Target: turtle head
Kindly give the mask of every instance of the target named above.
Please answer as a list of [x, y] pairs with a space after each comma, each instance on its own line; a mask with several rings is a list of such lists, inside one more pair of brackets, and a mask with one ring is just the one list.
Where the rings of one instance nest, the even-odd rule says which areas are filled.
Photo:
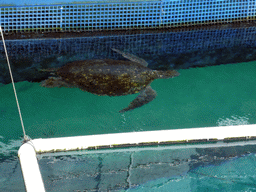
[[157, 71], [158, 77], [159, 78], [161, 79], [172, 78], [180, 75], [180, 73], [175, 70], [168, 70], [166, 71]]

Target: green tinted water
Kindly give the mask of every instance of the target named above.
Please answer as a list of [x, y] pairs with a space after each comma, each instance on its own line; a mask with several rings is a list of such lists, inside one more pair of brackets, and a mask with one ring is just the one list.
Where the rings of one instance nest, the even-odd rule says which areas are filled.
[[[158, 95], [154, 101], [142, 107], [123, 114], [118, 113], [119, 110], [127, 106], [137, 95], [133, 95], [116, 97], [100, 96], [85, 92], [75, 88], [47, 88], [41, 87], [39, 83], [21, 82], [16, 84], [17, 92], [23, 117], [24, 123], [27, 133], [31, 138], [68, 136], [109, 133], [169, 129], [215, 126], [225, 124], [229, 122], [247, 124], [252, 124], [256, 123], [256, 117], [255, 113], [256, 103], [256, 89], [254, 88], [256, 84], [256, 62], [244, 63], [180, 70], [180, 76], [172, 79], [163, 79], [155, 80], [152, 84], [152, 88], [156, 90]], [[0, 86], [0, 123], [1, 135], [4, 141], [11, 139], [17, 139], [22, 136], [22, 132], [14, 96], [12, 89], [12, 84]]]
[[[256, 106], [255, 88], [256, 82], [256, 62], [244, 63], [180, 70], [180, 76], [173, 79], [165, 79], [157, 80], [152, 83], [152, 88], [156, 90], [158, 95], [154, 101], [142, 107], [123, 114], [117, 112], [127, 106], [137, 95], [132, 95], [119, 97], [97, 96], [77, 89], [59, 88], [42, 88], [39, 83], [20, 82], [16, 83], [16, 87], [25, 126], [28, 135], [32, 138], [69, 136], [95, 134], [136, 131], [141, 131], [198, 127], [245, 124], [256, 124], [255, 110]], [[254, 166], [253, 162], [244, 161], [244, 157], [235, 162], [211, 167], [200, 167], [184, 175], [170, 178], [160, 178], [143, 184], [128, 191], [206, 191], [213, 191], [219, 187], [226, 189], [223, 191], [241, 191], [255, 188], [250, 179], [255, 176], [245, 168]], [[17, 160], [17, 150], [21, 143], [22, 131], [12, 88], [12, 84], [0, 86], [0, 158], [4, 159], [0, 166], [0, 189], [7, 191], [15, 186], [19, 189], [24, 189], [23, 183]], [[13, 150], [15, 160], [8, 163], [3, 156]], [[235, 182], [240, 178], [241, 173], [243, 177], [242, 183]], [[239, 170], [246, 170], [243, 174]], [[232, 185], [232, 190], [227, 189]], [[9, 185], [5, 184], [7, 180]]]
[[[126, 190], [126, 192], [165, 192], [169, 191], [182, 192], [214, 192], [218, 191], [229, 192], [236, 192], [255, 191], [256, 187], [255, 180], [254, 163], [256, 158], [254, 154], [241, 158], [236, 158], [230, 161], [221, 164], [217, 166], [212, 166], [200, 167], [197, 169], [189, 171], [187, 174], [175, 177], [169, 178], [162, 178], [151, 181], [132, 189]], [[251, 166], [244, 166], [249, 164]]]

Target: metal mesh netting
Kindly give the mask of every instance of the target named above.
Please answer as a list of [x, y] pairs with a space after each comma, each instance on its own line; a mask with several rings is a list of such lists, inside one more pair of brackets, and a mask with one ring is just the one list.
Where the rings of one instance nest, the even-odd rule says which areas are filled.
[[[229, 28], [220, 30], [216, 29], [200, 30], [173, 32], [161, 32], [157, 33], [135, 34], [119, 35], [103, 36], [86, 37], [68, 38], [38, 39], [16, 40], [7, 40], [6, 43], [9, 55], [15, 58], [25, 53], [29, 53], [38, 59], [42, 58], [42, 56], [47, 57], [51, 56], [54, 54], [58, 55], [66, 53], [70, 53], [71, 55], [78, 54], [84, 55], [91, 52], [91, 57], [89, 54], [88, 59], [92, 59], [93, 54], [98, 55], [104, 50], [109, 50], [106, 57], [112, 57], [110, 47], [120, 47], [120, 49], [129, 49], [137, 53], [147, 53], [150, 55], [155, 54], [170, 53], [175, 54], [198, 50], [218, 49], [221, 48], [239, 46], [256, 46], [255, 39], [255, 34], [256, 30], [254, 26], [247, 28]], [[3, 52], [3, 46], [1, 46], [2, 42], [0, 42], [0, 51]], [[4, 58], [4, 54], [1, 54], [1, 58]]]
[[[8, 52], [12, 63], [15, 82], [24, 80], [31, 81], [35, 81], [41, 78], [42, 74], [36, 69], [58, 67], [62, 66], [66, 63], [78, 60], [93, 59], [104, 59], [108, 58], [117, 59], [124, 59], [121, 55], [114, 53], [110, 48], [116, 48], [120, 50], [135, 54], [145, 59], [149, 63], [149, 67], [153, 69], [162, 69], [160, 70], [176, 69], [214, 65], [251, 61], [256, 59], [255, 54], [256, 39], [255, 34], [255, 27], [250, 27], [246, 28], [228, 28], [219, 30], [215, 29], [186, 31], [170, 32], [170, 31], [155, 33], [136, 34], [112, 35], [88, 37], [45, 39], [11, 40], [6, 41]], [[3, 46], [0, 50], [1, 53], [0, 60], [0, 69], [4, 72], [0, 76], [0, 82], [5, 84], [10, 82], [9, 74], [5, 62]]]
[[5, 32], [23, 32], [46, 31], [70, 31], [105, 30], [154, 28], [165, 27], [199, 25], [219, 23], [227, 23], [235, 21], [248, 21], [255, 20], [256, 12], [255, 2], [252, 0], [246, 0], [242, 1], [234, 0], [170, 0], [172, 1], [124, 2], [126, 1], [116, 2], [108, 1], [105, 3], [95, 1], [84, 4], [39, 5], [31, 6], [16, 6], [0, 7], [1, 25]]

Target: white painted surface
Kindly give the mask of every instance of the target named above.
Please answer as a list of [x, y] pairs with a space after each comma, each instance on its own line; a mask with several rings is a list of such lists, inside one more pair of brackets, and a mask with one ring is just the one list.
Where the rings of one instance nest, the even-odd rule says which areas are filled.
[[36, 152], [40, 152], [63, 151], [81, 149], [86, 149], [89, 147], [106, 145], [129, 144], [135, 144], [147, 142], [154, 142], [177, 141], [187, 140], [210, 139], [214, 139], [223, 140], [224, 138], [243, 137], [249, 137], [256, 136], [256, 125], [241, 125], [237, 126], [224, 126], [220, 127], [200, 128], [168, 130], [137, 132], [122, 133], [108, 134], [97, 135], [81, 136], [58, 138], [42, 139], [36, 139], [32, 141], [35, 147]]
[[20, 147], [18, 154], [22, 170], [24, 180], [27, 192], [44, 192], [45, 190], [42, 178], [38, 164], [36, 156], [36, 152], [44, 152], [63, 151], [81, 149], [85, 149], [89, 147], [96, 146], [106, 145], [123, 144], [136, 144], [146, 142], [155, 142], [174, 141], [189, 140], [210, 139], [214, 139], [223, 140], [224, 138], [243, 137], [249, 137], [256, 136], [256, 125], [241, 125], [237, 126], [226, 126], [222, 127], [200, 128], [183, 129], [139, 132], [121, 133], [109, 134], [97, 135], [81, 136], [60, 138], [42, 139], [36, 139], [28, 142]]
[[28, 142], [28, 143], [23, 144], [20, 148], [18, 152], [18, 154], [21, 166], [23, 177], [25, 183], [26, 191], [29, 192], [45, 192], [45, 190], [42, 178], [37, 160], [36, 155], [36, 153], [33, 146]]

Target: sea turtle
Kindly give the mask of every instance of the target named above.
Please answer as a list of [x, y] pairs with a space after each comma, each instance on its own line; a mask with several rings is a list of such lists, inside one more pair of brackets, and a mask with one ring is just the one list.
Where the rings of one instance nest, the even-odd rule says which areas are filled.
[[86, 91], [98, 95], [119, 96], [140, 93], [128, 106], [120, 111], [122, 113], [142, 106], [153, 100], [156, 96], [156, 92], [151, 88], [150, 84], [153, 80], [161, 78], [170, 78], [180, 75], [177, 71], [173, 70], [163, 71], [152, 70], [147, 67], [148, 63], [143, 59], [131, 54], [112, 48], [115, 52], [122, 54], [123, 57], [129, 59], [129, 61], [108, 59], [84, 60], [68, 63], [60, 68], [53, 70], [57, 77], [49, 77], [40, 84], [44, 87], [77, 87], [84, 91]]

